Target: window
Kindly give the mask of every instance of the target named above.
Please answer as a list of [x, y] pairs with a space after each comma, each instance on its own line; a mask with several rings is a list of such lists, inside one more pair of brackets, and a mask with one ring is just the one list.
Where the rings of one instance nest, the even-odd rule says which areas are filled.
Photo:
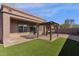
[[33, 25], [31, 26], [30, 27], [30, 31], [32, 32], [36, 31], [36, 27], [37, 26]]
[[18, 31], [21, 32], [27, 32], [28, 30], [28, 26], [24, 24], [19, 24], [18, 27]]

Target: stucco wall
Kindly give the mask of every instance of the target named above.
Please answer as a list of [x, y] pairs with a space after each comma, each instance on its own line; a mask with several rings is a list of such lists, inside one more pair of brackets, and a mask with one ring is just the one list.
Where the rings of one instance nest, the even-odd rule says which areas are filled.
[[7, 40], [11, 38], [9, 38], [10, 32], [10, 18], [9, 14], [3, 13], [3, 43]]
[[10, 19], [10, 32], [13, 33], [17, 33], [18, 31], [18, 29], [17, 25], [18, 25], [17, 21]]
[[43, 25], [39, 26], [39, 35], [43, 34], [43, 26], [41, 26]]

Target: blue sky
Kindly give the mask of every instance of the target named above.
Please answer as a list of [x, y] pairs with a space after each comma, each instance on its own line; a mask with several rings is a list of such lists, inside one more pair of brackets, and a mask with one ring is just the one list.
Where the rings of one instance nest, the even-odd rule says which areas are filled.
[[34, 15], [39, 16], [44, 19], [48, 21], [54, 21], [60, 24], [64, 23], [64, 20], [67, 19], [74, 19], [76, 24], [79, 24], [79, 4], [77, 3], [16, 3], [12, 4], [8, 4], [13, 7], [18, 8], [26, 12], [31, 13]]

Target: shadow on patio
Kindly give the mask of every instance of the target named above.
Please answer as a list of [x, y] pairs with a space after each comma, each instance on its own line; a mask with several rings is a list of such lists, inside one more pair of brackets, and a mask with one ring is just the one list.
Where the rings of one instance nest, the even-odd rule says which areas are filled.
[[[67, 39], [67, 40], [64, 45], [59, 54], [59, 56], [78, 56], [79, 54], [79, 41], [73, 40], [71, 39]], [[70, 34], [69, 38], [72, 36]]]
[[36, 38], [36, 35], [23, 35], [20, 37], [27, 39], [32, 39]]

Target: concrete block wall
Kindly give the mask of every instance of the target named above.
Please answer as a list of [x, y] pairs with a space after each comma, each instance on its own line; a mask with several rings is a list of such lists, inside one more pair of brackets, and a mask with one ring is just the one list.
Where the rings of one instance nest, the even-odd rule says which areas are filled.
[[58, 33], [69, 34], [79, 34], [79, 28], [59, 28], [58, 31]]

